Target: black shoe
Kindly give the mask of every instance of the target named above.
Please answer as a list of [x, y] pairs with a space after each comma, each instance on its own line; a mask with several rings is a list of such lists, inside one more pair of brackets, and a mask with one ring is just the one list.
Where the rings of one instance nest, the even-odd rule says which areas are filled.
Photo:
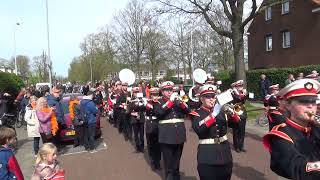
[[156, 163], [158, 164], [155, 164], [155, 169], [157, 170], [161, 170], [162, 169], [160, 165], [161, 164]]
[[240, 150], [240, 149], [239, 150], [238, 148], [234, 150], [238, 153], [242, 152]]
[[245, 149], [241, 148], [240, 151], [245, 152], [247, 152]]
[[73, 146], [74, 148], [79, 146], [79, 144], [74, 144]]

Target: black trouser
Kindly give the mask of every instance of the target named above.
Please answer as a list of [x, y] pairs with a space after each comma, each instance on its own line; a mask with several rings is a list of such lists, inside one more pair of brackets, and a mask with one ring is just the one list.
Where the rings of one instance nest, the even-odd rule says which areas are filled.
[[40, 133], [41, 139], [44, 145], [44, 143], [49, 143], [49, 142], [53, 143], [53, 137], [50, 139], [48, 139], [45, 133]]
[[85, 126], [84, 135], [84, 145], [86, 150], [94, 150], [95, 146], [95, 134], [96, 124], [94, 123], [92, 124], [87, 124], [89, 125]]
[[126, 116], [123, 116], [122, 122], [123, 126], [123, 132], [125, 139], [130, 139], [131, 141], [132, 137], [132, 124], [130, 123], [130, 119], [128, 115], [124, 115]]
[[136, 146], [136, 150], [141, 152], [142, 151], [144, 150], [144, 122], [136, 122], [138, 123], [134, 123], [132, 124], [134, 135], [135, 144]]
[[33, 147], [34, 149], [34, 153], [37, 154], [39, 150], [40, 138], [41, 137], [34, 137], [34, 143]]
[[246, 124], [246, 120], [241, 119], [238, 124], [233, 127], [233, 144], [235, 149], [243, 149], [244, 147], [245, 130]]
[[125, 125], [125, 121], [127, 121], [127, 119], [128, 119], [126, 114], [124, 112], [120, 112], [118, 117], [116, 121], [117, 125], [117, 126], [119, 133], [122, 133], [124, 131]]
[[165, 174], [165, 180], [180, 180], [180, 174], [179, 169], [180, 165], [180, 161], [183, 149], [184, 144], [164, 144], [162, 142], [161, 146], [161, 149], [163, 157], [164, 162]]
[[161, 154], [160, 145], [158, 141], [158, 133], [146, 133], [146, 137], [147, 143], [148, 153], [151, 163], [152, 166], [156, 167], [160, 167]]
[[201, 180], [229, 180], [231, 179], [233, 163], [232, 165], [232, 162], [225, 165], [214, 165], [202, 164], [198, 164], [197, 168], [200, 179]]
[[79, 125], [75, 126], [75, 132], [76, 132], [75, 134], [74, 145], [84, 145], [84, 125]]

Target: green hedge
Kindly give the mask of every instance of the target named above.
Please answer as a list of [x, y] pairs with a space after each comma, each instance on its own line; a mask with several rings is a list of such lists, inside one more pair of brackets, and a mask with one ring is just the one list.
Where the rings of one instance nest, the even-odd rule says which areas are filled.
[[[285, 82], [288, 77], [288, 74], [292, 74], [296, 77], [300, 72], [304, 73], [304, 76], [310, 74], [312, 70], [316, 70], [316, 71], [320, 72], [320, 65], [311, 65], [307, 66], [303, 66], [292, 68], [281, 68], [275, 69], [277, 68], [269, 69], [264, 69], [250, 70], [246, 72], [247, 82], [247, 88], [249, 92], [253, 92], [255, 94], [255, 98], [260, 99], [261, 97], [259, 86], [260, 75], [262, 74], [266, 74], [266, 76], [270, 79], [272, 84], [279, 84], [281, 88], [285, 86]], [[215, 78], [219, 80], [222, 80], [223, 85], [222, 83], [221, 89], [224, 90], [230, 88], [230, 84], [235, 81], [235, 73], [227, 71], [223, 71], [216, 74], [214, 74]]]
[[0, 92], [7, 92], [14, 95], [17, 95], [21, 88], [24, 84], [20, 77], [19, 77], [14, 74], [7, 73], [3, 72], [0, 72]]

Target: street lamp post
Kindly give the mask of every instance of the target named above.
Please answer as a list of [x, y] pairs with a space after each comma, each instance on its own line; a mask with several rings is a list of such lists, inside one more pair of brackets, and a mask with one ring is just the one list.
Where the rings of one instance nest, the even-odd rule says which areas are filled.
[[14, 72], [17, 76], [18, 74], [17, 64], [16, 53], [16, 26], [19, 26], [20, 24], [21, 23], [16, 23], [14, 27], [14, 38], [13, 36], [14, 40], [14, 58], [15, 70]]
[[50, 52], [50, 45], [49, 30], [49, 25], [48, 10], [48, 0], [46, 0], [46, 12], [47, 28], [47, 40], [48, 56], [48, 62], [49, 66], [48, 64], [49, 76], [49, 82], [51, 85], [52, 87], [52, 75], [51, 68], [52, 66]]

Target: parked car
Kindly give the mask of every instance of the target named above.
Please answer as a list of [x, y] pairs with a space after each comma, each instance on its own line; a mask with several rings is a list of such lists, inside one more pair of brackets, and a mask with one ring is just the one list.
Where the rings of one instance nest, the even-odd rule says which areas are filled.
[[[60, 140], [64, 142], [66, 142], [73, 141], [75, 138], [75, 132], [73, 123], [70, 117], [69, 110], [69, 106], [70, 96], [77, 96], [78, 100], [82, 101], [83, 95], [80, 93], [67, 93], [69, 94], [64, 94], [63, 97], [62, 101], [61, 101], [64, 113], [65, 119], [65, 124], [58, 128], [61, 128], [60, 135]], [[97, 119], [97, 123], [95, 137], [97, 138], [101, 137], [102, 133], [101, 134], [100, 118], [100, 114], [97, 114], [96, 119]]]

